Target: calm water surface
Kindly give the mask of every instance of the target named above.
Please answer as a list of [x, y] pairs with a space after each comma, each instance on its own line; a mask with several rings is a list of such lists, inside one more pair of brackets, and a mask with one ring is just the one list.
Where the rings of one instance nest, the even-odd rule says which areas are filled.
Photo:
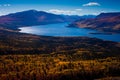
[[66, 36], [73, 36], [71, 37], [76, 36], [83, 36], [92, 37], [93, 39], [93, 37], [105, 40], [113, 41], [120, 42], [120, 34], [115, 34], [109, 35], [105, 34], [90, 34], [88, 33], [93, 33], [97, 32], [98, 33], [98, 31], [93, 30], [89, 29], [75, 28], [70, 28], [65, 26], [68, 26], [68, 23], [58, 23], [56, 24], [42, 25], [37, 26], [25, 27], [18, 28], [22, 30], [19, 32], [25, 33], [29, 33], [38, 35], [51, 36], [61, 36], [59, 37]]

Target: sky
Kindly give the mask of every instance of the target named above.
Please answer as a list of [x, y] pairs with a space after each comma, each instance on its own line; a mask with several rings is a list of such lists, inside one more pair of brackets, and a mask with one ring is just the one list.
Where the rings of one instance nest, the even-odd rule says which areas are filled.
[[34, 9], [40, 11], [45, 11], [51, 13], [57, 14], [74, 15], [97, 15], [104, 12], [104, 13], [111, 12], [120, 12], [120, 0], [0, 0], [0, 16], [3, 15], [9, 14], [11, 13], [20, 12], [22, 11]]

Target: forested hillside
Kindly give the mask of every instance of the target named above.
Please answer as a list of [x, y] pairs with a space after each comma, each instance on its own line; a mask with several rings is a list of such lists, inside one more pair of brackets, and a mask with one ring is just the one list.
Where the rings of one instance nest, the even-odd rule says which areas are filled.
[[17, 79], [24, 80], [22, 79], [31, 80], [90, 80], [107, 77], [107, 78], [112, 77], [120, 76], [120, 62], [120, 56], [119, 52], [120, 48], [120, 44], [116, 42], [105, 41], [98, 39], [94, 38], [80, 37], [57, 37], [39, 36], [28, 34], [21, 33], [3, 30], [1, 30], [0, 33], [0, 79], [3, 80], [19, 80]]
[[[39, 36], [28, 34], [21, 33], [15, 32], [13, 32], [2, 30], [0, 32], [0, 54], [32, 54], [77, 54], [86, 55], [86, 57], [90, 55], [93, 57], [102, 57], [102, 58], [106, 56], [114, 56], [119, 55], [119, 51], [120, 47], [119, 48], [119, 43], [115, 42], [105, 41], [98, 39], [94, 38], [82, 37], [55, 37]], [[83, 54], [84, 53], [86, 54]]]

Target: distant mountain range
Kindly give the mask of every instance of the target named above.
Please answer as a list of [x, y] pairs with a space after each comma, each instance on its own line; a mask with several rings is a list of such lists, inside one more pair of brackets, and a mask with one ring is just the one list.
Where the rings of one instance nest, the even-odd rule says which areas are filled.
[[99, 15], [95, 17], [97, 18], [90, 19], [78, 20], [69, 25], [69, 27], [73, 27], [88, 28], [98, 30], [103, 32], [116, 33], [120, 33], [120, 12], [117, 12], [113, 13], [102, 13]]
[[79, 16], [75, 15], [58, 15], [54, 14], [41, 11], [31, 10], [27, 10], [29, 11], [24, 11], [10, 14], [2, 16], [0, 16], [0, 29], [9, 29], [16, 30], [20, 27], [25, 26], [27, 26], [42, 25], [55, 23], [72, 22], [69, 26], [69, 27], [73, 27], [88, 28], [98, 30], [104, 32], [120, 33], [120, 12], [106, 13], [102, 13], [99, 15], [98, 16], [90, 15]]
[[[3, 16], [0, 17], [0, 28], [15, 29], [17, 29], [19, 27], [26, 26], [41, 25], [47, 24], [58, 23], [67, 22], [71, 22], [81, 18], [87, 18], [87, 16], [73, 16], [75, 15], [71, 16], [63, 15], [58, 15], [54, 14], [41, 11], [32, 10], [28, 10], [28, 11], [19, 12], [10, 14]], [[88, 15], [88, 18], [93, 17], [91, 14], [89, 17]]]

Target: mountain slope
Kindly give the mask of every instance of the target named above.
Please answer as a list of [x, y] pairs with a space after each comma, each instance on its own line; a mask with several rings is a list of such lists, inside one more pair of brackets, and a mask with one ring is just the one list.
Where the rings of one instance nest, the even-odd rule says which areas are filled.
[[81, 20], [74, 22], [72, 24], [71, 23], [69, 27], [73, 27], [72, 26], [74, 27], [87, 28], [98, 30], [104, 32], [120, 33], [120, 13], [119, 12], [117, 13], [102, 13], [95, 18], [93, 19], [87, 19]]
[[58, 15], [54, 14], [41, 11], [31, 10], [27, 10], [29, 11], [25, 11], [9, 14], [4, 16], [0, 16], [0, 29], [2, 28], [11, 29], [13, 30], [14, 28], [15, 30], [19, 28], [17, 27], [26, 26], [40, 25], [49, 24], [55, 23], [68, 22], [72, 22], [74, 21], [83, 18], [81, 19], [86, 18], [92, 18], [96, 17], [93, 15], [89, 15], [85, 16], [87, 15], [81, 16], [73, 15], [67, 16], [69, 15]]
[[43, 12], [44, 11], [29, 10], [30, 11], [25, 11], [11, 14], [3, 16], [0, 17], [0, 26], [6, 27], [9, 28], [15, 28], [21, 26], [25, 26], [36, 25], [45, 24], [56, 23], [61, 22], [65, 22], [64, 16], [63, 18], [62, 16], [49, 13]]

